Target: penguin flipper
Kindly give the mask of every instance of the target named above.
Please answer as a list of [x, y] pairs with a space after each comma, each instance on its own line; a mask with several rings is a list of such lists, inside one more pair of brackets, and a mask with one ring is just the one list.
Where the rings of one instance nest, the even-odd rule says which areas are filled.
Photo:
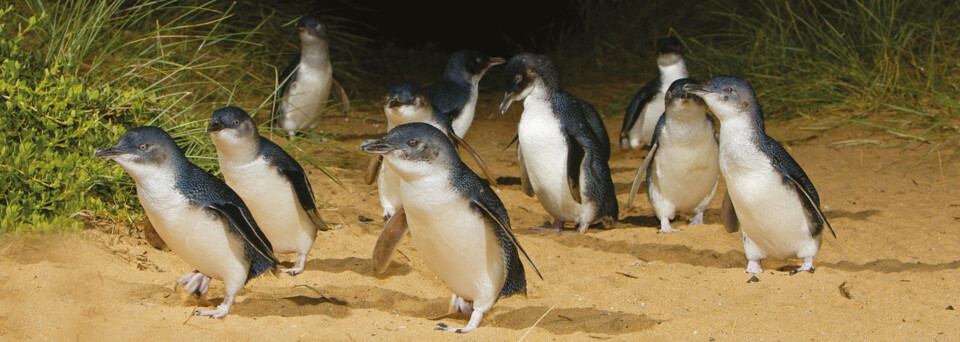
[[542, 280], [544, 279], [542, 275], [527, 253], [519, 243], [509, 226], [504, 219], [495, 214], [485, 205], [480, 201], [472, 199], [471, 198], [470, 205], [478, 210], [486, 216], [490, 220], [495, 223], [494, 227], [499, 230], [500, 235], [508, 237], [513, 244], [520, 252], [524, 257], [540, 278]]
[[396, 250], [399, 243], [402, 239], [408, 228], [404, 209], [401, 205], [394, 214], [386, 223], [383, 230], [379, 236], [374, 248], [372, 256], [372, 260], [374, 264], [375, 271], [382, 274], [389, 266], [391, 254]]
[[[829, 222], [826, 218], [818, 204], [814, 201], [812, 197], [800, 183], [792, 177], [787, 176], [788, 179], [794, 184], [797, 191], [803, 195], [803, 198], [807, 204], [808, 210], [812, 209], [817, 215], [822, 222], [826, 224], [834, 238], [837, 238], [835, 232]], [[814, 226], [811, 227], [811, 234], [816, 235], [822, 230], [822, 223], [819, 228]]]
[[498, 184], [495, 178], [492, 176], [490, 171], [483, 160], [475, 150], [461, 138], [453, 132], [452, 127], [449, 131], [449, 135], [455, 143], [455, 146], [461, 146], [465, 147], [468, 152], [472, 157], [476, 161], [485, 177], [487, 179], [491, 186], [498, 187]]
[[521, 172], [521, 186], [523, 193], [530, 197], [534, 197], [534, 191], [527, 172], [523, 159], [522, 153], [519, 144], [516, 151], [518, 158], [518, 164], [520, 168]]
[[340, 104], [340, 109], [343, 114], [347, 114], [350, 110], [350, 106], [349, 99], [345, 90], [335, 79], [331, 78], [331, 92]]
[[327, 231], [329, 228], [320, 216], [317, 209], [311, 185], [304, 170], [300, 167], [294, 168], [278, 167], [279, 170], [289, 182], [293, 185], [298, 201], [302, 208], [313, 223], [322, 231]]
[[272, 246], [254, 220], [252, 216], [245, 208], [232, 203], [211, 203], [203, 207], [211, 210], [225, 219], [230, 229], [238, 235], [258, 253], [275, 264], [279, 264], [278, 260], [272, 252]]
[[377, 179], [382, 162], [383, 156], [377, 156], [372, 158], [367, 168], [364, 180], [365, 180], [365, 183], [369, 185], [374, 183]]
[[566, 139], [568, 152], [567, 157], [567, 183], [571, 194], [576, 203], [582, 204], [582, 198], [580, 190], [580, 178], [581, 170], [583, 170], [585, 159], [586, 161], [584, 148], [577, 139], [570, 133], [566, 131]]
[[728, 191], [725, 191], [724, 198], [722, 203], [721, 216], [725, 230], [729, 233], [737, 232], [739, 229], [739, 221], [737, 216], [731, 199]]
[[644, 107], [656, 96], [661, 85], [661, 79], [658, 77], [646, 84], [641, 88], [631, 101], [626, 110], [623, 122], [619, 136], [621, 148], [625, 150], [630, 148], [629, 137], [629, 132], [636, 124]]
[[659, 145], [658, 143], [653, 143], [649, 152], [638, 169], [632, 184], [629, 194], [627, 205], [633, 208], [633, 203], [636, 195], [641, 187], [647, 183], [646, 173], [654, 157]]
[[297, 75], [296, 70], [299, 64], [300, 58], [298, 55], [284, 70], [280, 75], [279, 80], [278, 78], [279, 86], [276, 94], [275, 92], [273, 110], [271, 120], [273, 124], [279, 127], [280, 121], [276, 118], [284, 113], [280, 113], [282, 101], [290, 85], [296, 82], [296, 77]]

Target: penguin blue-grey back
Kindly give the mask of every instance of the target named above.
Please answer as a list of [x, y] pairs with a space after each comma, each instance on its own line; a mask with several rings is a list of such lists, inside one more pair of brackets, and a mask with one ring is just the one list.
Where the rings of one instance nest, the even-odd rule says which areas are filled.
[[555, 218], [553, 230], [560, 231], [564, 221], [577, 223], [577, 231], [583, 233], [592, 222], [603, 221], [609, 229], [618, 221], [618, 206], [608, 164], [609, 150], [609, 140], [599, 118], [595, 118], [600, 125], [591, 124], [591, 117], [597, 115], [587, 103], [561, 89], [559, 73], [547, 57], [533, 54], [521, 54], [512, 58], [506, 68], [506, 93], [500, 108], [501, 113], [505, 112], [514, 101], [523, 101], [524, 109], [518, 128], [518, 140], [517, 151], [523, 187], [536, 195], [547, 211]]
[[[472, 316], [466, 327], [455, 329], [440, 323], [438, 329], [459, 332], [468, 332], [477, 328], [483, 316], [499, 298], [526, 291], [526, 280], [519, 253], [531, 261], [512, 233], [506, 210], [494, 191], [487, 185], [461, 161], [447, 135], [431, 125], [424, 123], [409, 123], [392, 128], [384, 139], [364, 141], [362, 148], [365, 152], [383, 155], [385, 161], [401, 178], [402, 209], [389, 220], [384, 230], [409, 228], [414, 243], [426, 264], [454, 293], [451, 299], [451, 310]], [[374, 263], [378, 270], [384, 269], [391, 253], [402, 236], [402, 231], [383, 233], [374, 249]]]
[[272, 245], [274, 253], [297, 253], [297, 260], [292, 268], [280, 271], [294, 275], [302, 272], [308, 254], [316, 238], [317, 230], [328, 230], [319, 214], [311, 185], [306, 173], [297, 161], [276, 144], [259, 134], [255, 123], [245, 111], [235, 106], [216, 109], [206, 130], [217, 149], [219, 165], [226, 183], [242, 197]]
[[726, 182], [730, 205], [725, 205], [726, 215], [734, 215], [742, 233], [746, 255], [749, 261], [746, 273], [762, 273], [761, 261], [768, 256], [783, 258], [797, 257], [803, 259], [801, 267], [793, 272], [814, 270], [813, 260], [819, 249], [824, 225], [833, 230], [820, 208], [820, 201], [817, 191], [801, 167], [780, 144], [766, 134], [762, 110], [751, 85], [745, 80], [729, 76], [718, 76], [702, 86], [692, 85], [684, 86], [687, 91], [701, 96], [715, 115], [720, 119], [720, 147], [719, 161], [721, 172]]
[[490, 57], [480, 52], [471, 50], [460, 50], [453, 54], [447, 64], [442, 78], [427, 88], [426, 92], [434, 106], [440, 114], [447, 116], [455, 133], [461, 137], [465, 136], [472, 123], [474, 117], [479, 88], [479, 81], [490, 67], [504, 63], [505, 59], [497, 57]]
[[625, 150], [651, 144], [654, 130], [657, 122], [664, 109], [664, 96], [667, 89], [675, 80], [688, 77], [687, 71], [683, 54], [683, 45], [676, 37], [664, 37], [657, 41], [659, 76], [645, 84], [637, 93], [631, 101], [626, 110], [619, 137], [621, 149]]
[[188, 161], [170, 136], [159, 128], [146, 126], [132, 129], [125, 133], [116, 145], [96, 150], [95, 156], [116, 161], [135, 180], [138, 198], [153, 226], [172, 251], [197, 270], [186, 275], [178, 281], [189, 291], [201, 295], [207, 291], [210, 278], [223, 279], [226, 292], [223, 302], [214, 310], [199, 310], [194, 314], [220, 318], [227, 315], [236, 295], [248, 280], [266, 271], [275, 269], [278, 262], [272, 252], [272, 247], [240, 197], [220, 180]]

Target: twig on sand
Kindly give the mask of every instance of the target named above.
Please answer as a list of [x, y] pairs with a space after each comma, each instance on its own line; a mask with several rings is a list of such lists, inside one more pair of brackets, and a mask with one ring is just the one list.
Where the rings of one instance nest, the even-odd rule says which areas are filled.
[[535, 327], [541, 322], [543, 318], [557, 306], [557, 304], [554, 304], [529, 328], [527, 330], [524, 334], [518, 341], [518, 342], [522, 342], [532, 330]]
[[195, 305], [193, 309], [190, 312], [190, 313], [187, 318], [187, 319], [181, 324], [186, 325], [189, 321], [195, 314], [199, 305]]

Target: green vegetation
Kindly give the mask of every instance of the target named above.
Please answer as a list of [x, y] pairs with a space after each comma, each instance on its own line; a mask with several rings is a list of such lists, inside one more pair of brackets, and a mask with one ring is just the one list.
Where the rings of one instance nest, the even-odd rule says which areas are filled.
[[[298, 48], [295, 34], [289, 41], [275, 42], [263, 31], [292, 31], [291, 20], [282, 20], [267, 12], [259, 22], [230, 22], [235, 10], [229, 2], [210, 2], [189, 6], [166, 0], [132, 3], [116, 0], [76, 0], [59, 2], [15, 1], [0, 10], [0, 129], [0, 233], [51, 231], [80, 227], [84, 219], [106, 218], [126, 222], [140, 214], [130, 178], [115, 163], [99, 160], [91, 155], [95, 149], [113, 144], [128, 128], [152, 124], [168, 130], [192, 161], [210, 170], [216, 153], [203, 131], [209, 113], [216, 108], [233, 104], [267, 117], [279, 71], [287, 65], [277, 60], [287, 60]], [[358, 74], [348, 54], [337, 67], [349, 78]], [[335, 39], [360, 41], [357, 37], [346, 34]], [[340, 48], [334, 48], [333, 54], [346, 53]]]
[[[852, 123], [873, 126], [909, 142], [936, 142], [960, 137], [957, 126], [960, 109], [956, 96], [960, 89], [960, 1], [932, 3], [920, 0], [895, 0], [787, 1], [773, 0], [742, 2], [725, 0], [702, 1], [603, 1], [581, 0], [581, 24], [558, 29], [566, 39], [559, 40], [553, 55], [569, 70], [588, 69], [628, 71], [639, 86], [655, 74], [655, 38], [670, 34], [681, 38], [688, 50], [687, 57], [692, 76], [704, 81], [719, 74], [737, 75], [748, 79], [758, 91], [768, 117], [787, 118], [806, 115], [824, 119], [826, 127]], [[632, 93], [623, 93], [621, 110], [607, 112], [620, 114]]]

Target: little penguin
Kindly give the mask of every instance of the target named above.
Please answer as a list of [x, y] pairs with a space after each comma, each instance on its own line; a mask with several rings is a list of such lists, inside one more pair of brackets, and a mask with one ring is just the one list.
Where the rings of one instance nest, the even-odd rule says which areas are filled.
[[471, 50], [461, 50], [454, 53], [448, 62], [442, 78], [427, 88], [426, 92], [434, 106], [442, 113], [447, 114], [450, 118], [453, 129], [457, 136], [464, 137], [471, 125], [474, 118], [479, 88], [479, 82], [490, 67], [505, 63], [505, 59], [497, 57], [490, 57], [480, 52]]
[[[387, 120], [387, 126], [388, 130], [402, 124], [414, 122], [424, 122], [430, 124], [444, 132], [453, 143], [458, 146], [464, 146], [478, 164], [489, 182], [496, 184], [486, 165], [473, 148], [460, 138], [454, 131], [450, 117], [447, 113], [440, 112], [438, 108], [433, 105], [425, 89], [415, 82], [409, 81], [401, 81], [391, 86], [388, 92], [384, 109]], [[378, 180], [378, 187], [384, 219], [387, 219], [395, 213], [400, 204], [399, 199], [399, 178], [386, 166], [381, 166], [382, 155], [372, 160], [365, 178], [367, 184], [372, 184], [373, 180]]]
[[225, 292], [223, 302], [214, 310], [198, 310], [193, 314], [218, 318], [226, 317], [237, 294], [247, 281], [267, 271], [274, 271], [278, 262], [273, 254], [271, 245], [240, 197], [223, 182], [189, 161], [166, 132], [157, 127], [145, 126], [127, 131], [115, 146], [98, 149], [93, 153], [96, 157], [114, 160], [132, 177], [136, 185], [137, 196], [147, 216], [157, 232], [173, 252], [197, 270], [182, 277], [179, 281], [188, 291], [201, 295], [207, 291], [210, 278], [224, 280]]
[[666, 37], [657, 40], [659, 76], [646, 84], [638, 92], [627, 107], [620, 134], [620, 145], [623, 150], [651, 145], [655, 127], [658, 120], [664, 110], [664, 103], [663, 99], [667, 89], [675, 80], [688, 77], [688, 73], [683, 56], [683, 45], [676, 37]]
[[297, 253], [297, 259], [293, 268], [279, 271], [296, 276], [303, 271], [306, 259], [316, 237], [318, 229], [326, 231], [328, 228], [318, 212], [311, 185], [306, 173], [299, 163], [279, 146], [258, 133], [257, 125], [244, 110], [236, 107], [225, 107], [214, 111], [210, 122], [206, 129], [217, 150], [220, 169], [225, 181], [244, 201], [273, 247], [274, 253]]
[[667, 233], [679, 231], [671, 227], [670, 222], [678, 211], [692, 213], [689, 225], [703, 224], [703, 213], [715, 194], [719, 181], [718, 144], [713, 120], [706, 112], [706, 106], [702, 98], [685, 91], [683, 87], [688, 84], [696, 84], [696, 80], [685, 78], [672, 82], [665, 95], [665, 112], [660, 117], [655, 130], [650, 151], [639, 168], [629, 195], [628, 205], [632, 205], [636, 193], [642, 183], [646, 183], [648, 197], [661, 226], [659, 233]]
[[344, 89], [332, 76], [333, 71], [328, 49], [329, 44], [327, 26], [311, 15], [298, 20], [297, 26], [301, 43], [301, 54], [289, 64], [281, 76], [281, 83], [273, 109], [274, 122], [290, 136], [295, 135], [297, 131], [310, 131], [319, 125], [322, 112], [331, 94], [341, 103], [341, 110], [345, 115], [349, 110], [349, 100]]
[[590, 224], [601, 220], [606, 228], [613, 228], [618, 220], [618, 205], [608, 163], [610, 148], [609, 138], [597, 112], [588, 103], [561, 89], [559, 74], [552, 63], [546, 56], [526, 53], [512, 57], [506, 68], [506, 93], [499, 109], [504, 114], [513, 101], [523, 101], [524, 108], [518, 127], [517, 153], [523, 191], [529, 196], [536, 195], [547, 212], [554, 217], [553, 230], [560, 232], [565, 221], [577, 223], [577, 232], [583, 233]]
[[463, 333], [477, 329], [482, 318], [499, 298], [526, 292], [525, 272], [517, 251], [521, 252], [539, 276], [539, 271], [513, 235], [506, 209], [494, 191], [462, 162], [447, 136], [433, 125], [418, 122], [405, 124], [395, 127], [382, 139], [365, 141], [361, 147], [365, 152], [384, 155], [385, 165], [389, 165], [400, 178], [400, 190], [403, 206], [387, 223], [374, 249], [373, 260], [376, 269], [381, 272], [386, 269], [390, 256], [403, 233], [408, 229], [415, 245], [428, 268], [438, 276], [453, 293], [450, 304], [450, 310], [470, 315], [469, 323], [464, 328], [452, 328], [440, 323], [437, 329]]
[[820, 209], [820, 198], [814, 186], [801, 167], [779, 143], [765, 133], [763, 113], [752, 86], [745, 80], [729, 76], [718, 76], [702, 86], [687, 83], [684, 89], [703, 98], [707, 105], [720, 121], [719, 148], [719, 166], [726, 183], [729, 200], [725, 199], [723, 208], [724, 222], [728, 231], [736, 231], [738, 225], [741, 230], [745, 253], [748, 260], [747, 273], [762, 273], [761, 261], [768, 256], [784, 259], [794, 257], [803, 259], [803, 265], [790, 274], [802, 271], [814, 272], [813, 260], [819, 249], [825, 223], [835, 237], [833, 229]]

